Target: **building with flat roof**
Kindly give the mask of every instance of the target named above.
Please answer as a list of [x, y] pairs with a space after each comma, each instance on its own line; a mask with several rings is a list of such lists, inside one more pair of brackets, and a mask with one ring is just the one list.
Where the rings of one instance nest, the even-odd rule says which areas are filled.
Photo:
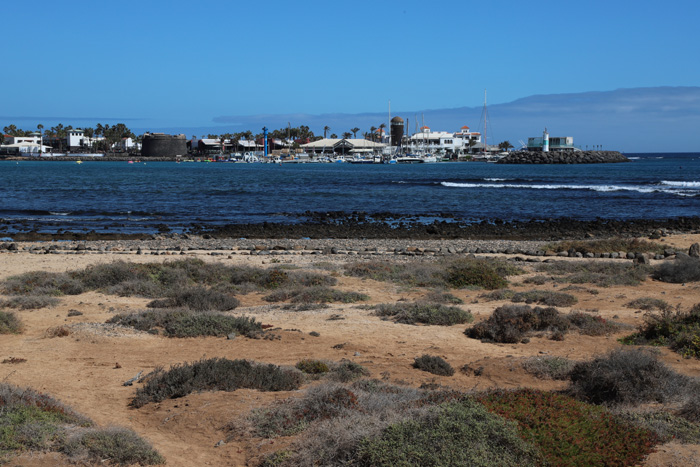
[[348, 155], [359, 154], [366, 154], [381, 153], [387, 144], [370, 141], [365, 139], [322, 139], [310, 143], [304, 144], [300, 146], [304, 151], [310, 154], [344, 154]]
[[407, 151], [412, 152], [422, 152], [447, 156], [463, 154], [469, 151], [472, 147], [481, 142], [481, 135], [477, 132], [471, 132], [468, 126], [463, 126], [458, 132], [432, 131], [428, 126], [423, 126], [418, 133], [416, 133], [408, 139]]
[[569, 136], [561, 137], [550, 137], [545, 127], [542, 137], [532, 137], [528, 138], [527, 149], [531, 151], [547, 152], [552, 151], [573, 151], [577, 149], [574, 146], [573, 137]]

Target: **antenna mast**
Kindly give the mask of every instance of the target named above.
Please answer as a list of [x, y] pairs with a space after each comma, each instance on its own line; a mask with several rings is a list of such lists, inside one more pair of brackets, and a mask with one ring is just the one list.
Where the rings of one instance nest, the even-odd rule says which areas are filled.
[[487, 124], [488, 120], [487, 105], [487, 91], [485, 88], [484, 93], [484, 112], [483, 110], [484, 116], [484, 153], [488, 155], [487, 136]]

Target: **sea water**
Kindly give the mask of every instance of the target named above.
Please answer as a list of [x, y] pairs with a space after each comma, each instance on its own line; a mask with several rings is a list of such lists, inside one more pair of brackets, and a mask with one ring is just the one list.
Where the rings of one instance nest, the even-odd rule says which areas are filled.
[[32, 229], [42, 232], [54, 232], [58, 230], [128, 233], [153, 232], [165, 226], [179, 233], [194, 224], [213, 226], [234, 223], [282, 222], [292, 223], [305, 221], [305, 212], [343, 212], [390, 213], [417, 218], [428, 222], [448, 215], [467, 222], [498, 219], [515, 220], [570, 218], [585, 220], [602, 219], [659, 219], [700, 215], [700, 153], [680, 154], [628, 154], [630, 163], [565, 165], [512, 165], [471, 162], [404, 165], [300, 164], [257, 164], [140, 162], [86, 162], [0, 161], [0, 232], [10, 233]]

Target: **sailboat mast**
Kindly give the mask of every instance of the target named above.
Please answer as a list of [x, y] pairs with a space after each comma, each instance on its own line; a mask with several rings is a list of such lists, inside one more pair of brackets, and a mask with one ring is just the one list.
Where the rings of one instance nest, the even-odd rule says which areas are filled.
[[[388, 128], [391, 130], [391, 105], [390, 98], [388, 101]], [[389, 135], [388, 144], [389, 148], [391, 148], [391, 132], [392, 131], [389, 131]]]
[[485, 88], [484, 95], [484, 112], [483, 110], [484, 116], [484, 153], [488, 155], [487, 138], [487, 124], [488, 120], [487, 107], [487, 91]]

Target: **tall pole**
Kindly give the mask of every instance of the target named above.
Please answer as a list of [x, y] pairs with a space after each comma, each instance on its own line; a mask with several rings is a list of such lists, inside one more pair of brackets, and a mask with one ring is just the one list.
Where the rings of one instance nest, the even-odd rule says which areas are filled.
[[265, 126], [261, 129], [263, 130], [264, 140], [264, 158], [267, 159], [268, 155], [268, 143], [267, 134], [268, 130]]
[[487, 137], [487, 123], [488, 119], [487, 110], [487, 91], [485, 88], [484, 95], [484, 154], [488, 154]]
[[388, 115], [389, 119], [388, 120], [388, 126], [390, 129], [388, 143], [390, 148], [391, 146], [391, 102], [389, 98], [388, 105]]

